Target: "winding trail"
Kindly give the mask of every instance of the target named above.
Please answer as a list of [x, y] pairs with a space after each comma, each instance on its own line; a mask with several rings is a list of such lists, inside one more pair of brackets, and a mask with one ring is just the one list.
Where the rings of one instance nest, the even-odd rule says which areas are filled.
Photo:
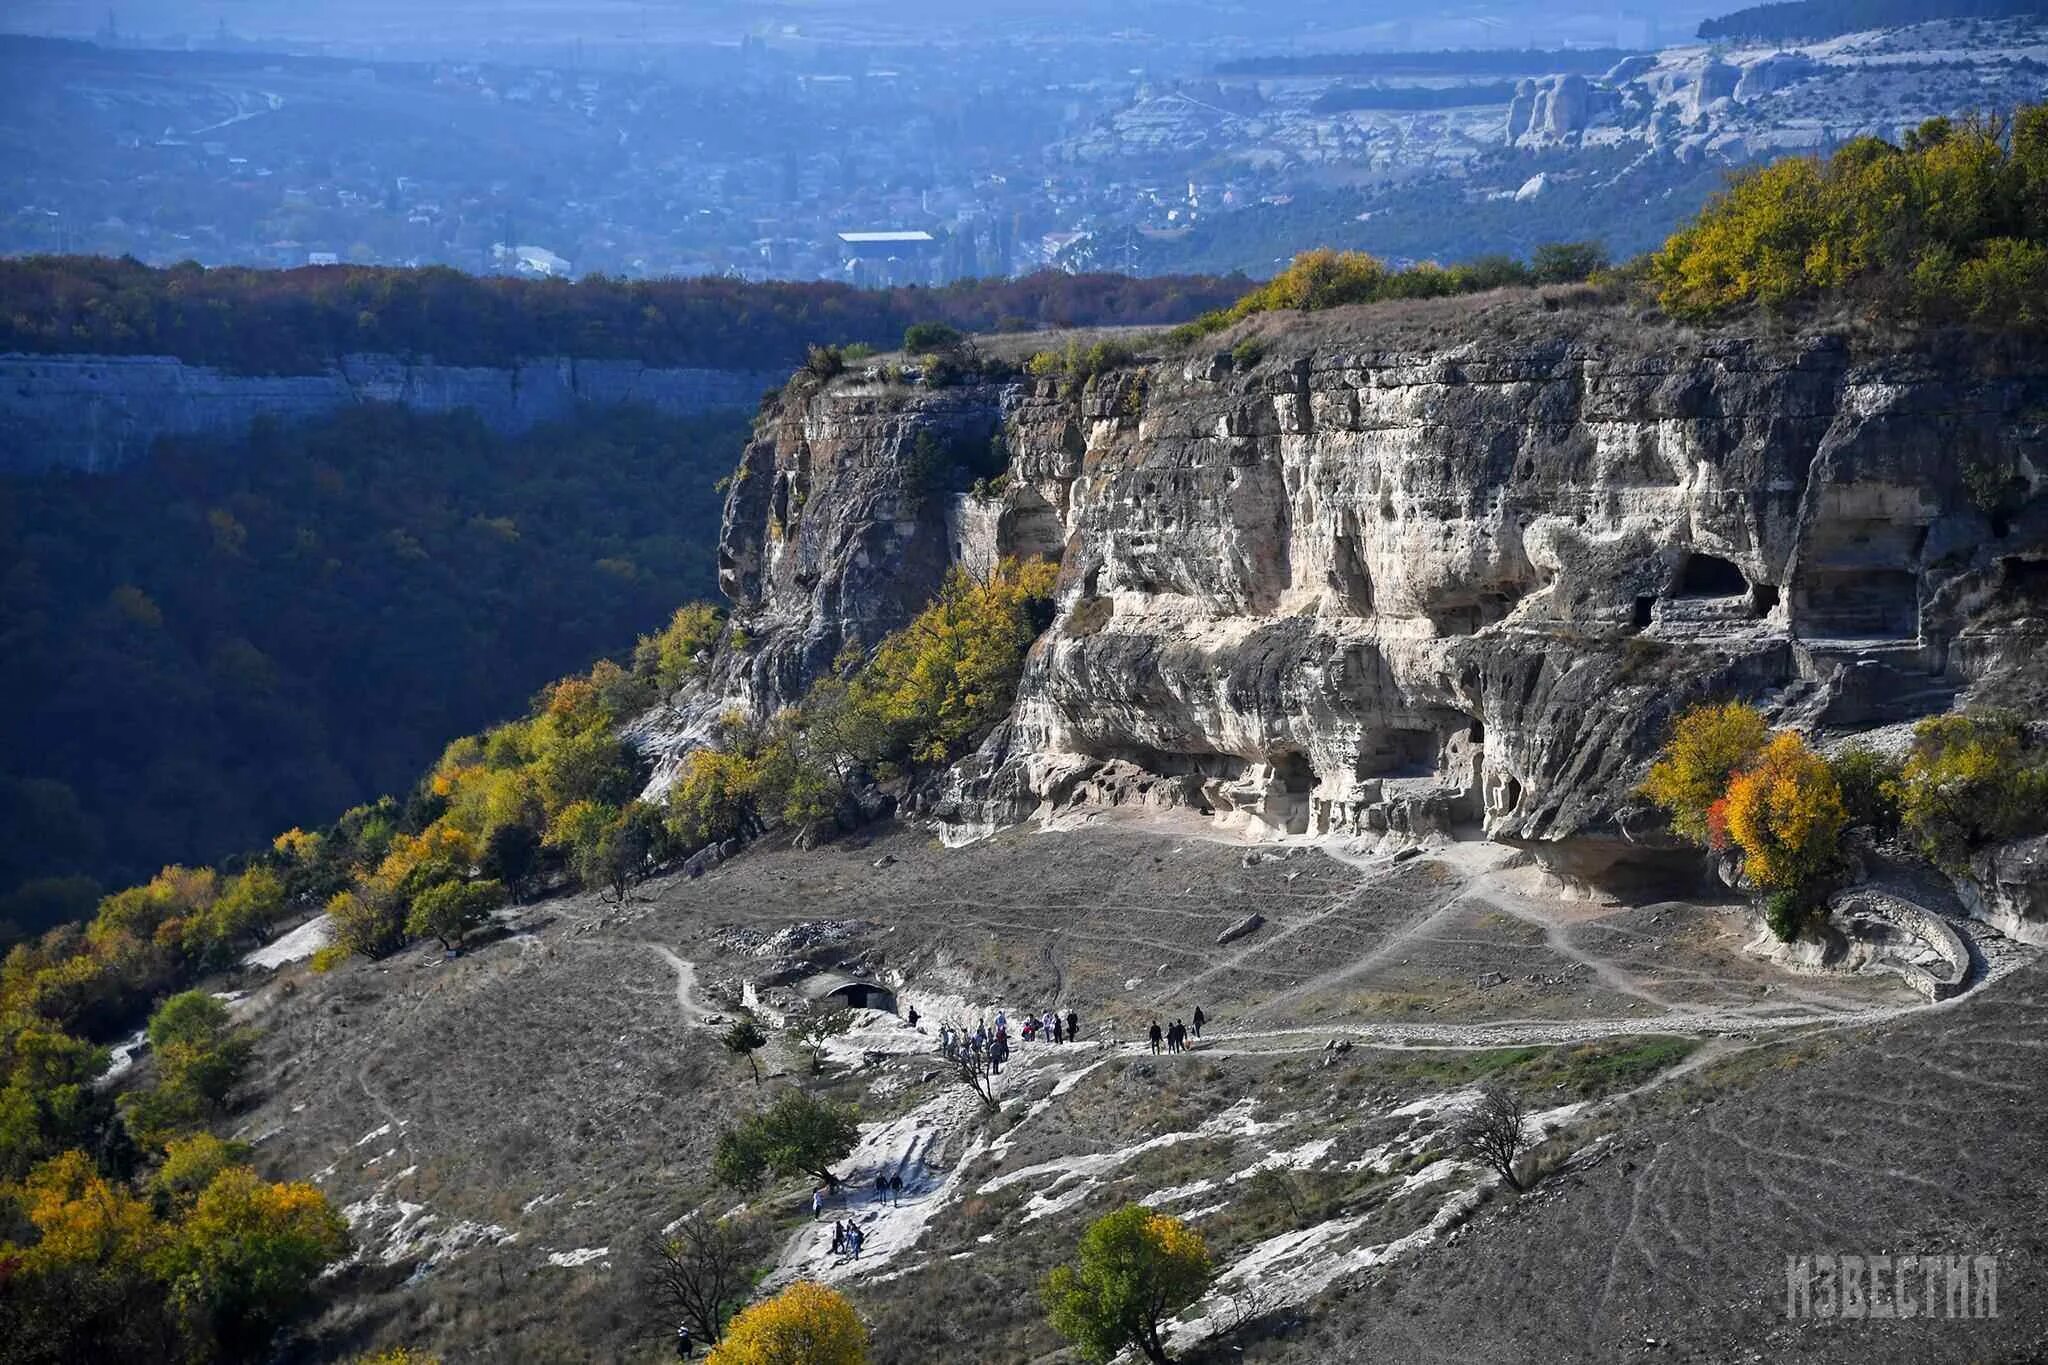
[[695, 994], [696, 976], [696, 963], [681, 957], [668, 947], [649, 941], [640, 941], [638, 945], [653, 952], [666, 961], [676, 974], [675, 1000], [685, 1027], [709, 1028], [725, 1021], [721, 1014], [704, 1006]]

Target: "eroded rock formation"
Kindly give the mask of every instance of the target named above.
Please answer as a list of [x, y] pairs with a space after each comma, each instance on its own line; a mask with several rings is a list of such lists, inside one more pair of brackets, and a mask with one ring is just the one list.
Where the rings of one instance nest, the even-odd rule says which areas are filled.
[[[1980, 366], [1959, 349], [1858, 354], [1842, 336], [1710, 336], [1663, 327], [1637, 336], [1617, 312], [1538, 312], [1531, 303], [1510, 336], [1435, 346], [1373, 341], [1367, 315], [1291, 320], [1253, 365], [1210, 353], [1170, 356], [1078, 384], [1053, 378], [934, 389], [847, 378], [785, 401], [750, 446], [728, 506], [720, 572], [749, 647], [723, 654], [696, 708], [791, 702], [849, 643], [872, 643], [923, 603], [949, 564], [1009, 552], [1060, 556], [1058, 619], [1033, 651], [1012, 718], [955, 772], [931, 812], [954, 839], [1085, 803], [1186, 806], [1257, 833], [1478, 831], [1548, 851], [1574, 876], [1656, 849], [1663, 836], [1632, 793], [1673, 712], [1701, 698], [1739, 693], [1788, 720], [1847, 729], [1943, 710], [1965, 688], [2011, 700], [2048, 691], [2048, 354]], [[971, 462], [995, 442], [1008, 457], [1006, 479], [986, 498], [962, 494]]]

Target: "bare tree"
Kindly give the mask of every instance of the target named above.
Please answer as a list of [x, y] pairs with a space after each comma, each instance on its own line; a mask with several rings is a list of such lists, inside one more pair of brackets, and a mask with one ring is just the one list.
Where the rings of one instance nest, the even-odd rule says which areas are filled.
[[1532, 1146], [1529, 1115], [1526, 1105], [1518, 1094], [1502, 1086], [1490, 1085], [1482, 1090], [1478, 1103], [1459, 1121], [1454, 1134], [1460, 1154], [1492, 1169], [1517, 1193], [1524, 1188], [1514, 1169], [1518, 1158]]
[[646, 1290], [667, 1322], [684, 1321], [707, 1344], [717, 1343], [729, 1318], [745, 1305], [753, 1284], [753, 1271], [768, 1252], [768, 1236], [756, 1219], [742, 1215], [715, 1219], [693, 1212], [667, 1233], [650, 1237], [646, 1260]]
[[962, 1050], [954, 1058], [952, 1062], [956, 1079], [973, 1091], [986, 1114], [993, 1115], [1000, 1110], [1000, 1102], [994, 1082], [995, 1074], [987, 1062]]

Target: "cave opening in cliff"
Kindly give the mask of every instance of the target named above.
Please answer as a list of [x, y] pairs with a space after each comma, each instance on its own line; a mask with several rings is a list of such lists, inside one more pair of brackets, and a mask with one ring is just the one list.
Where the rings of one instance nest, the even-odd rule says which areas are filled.
[[1911, 572], [1856, 565], [1813, 570], [1803, 576], [1793, 611], [1803, 634], [1821, 637], [1911, 639], [1918, 631], [1918, 576]]
[[1644, 595], [1634, 598], [1631, 625], [1634, 632], [1646, 629], [1652, 624], [1656, 597], [1651, 595]]
[[1738, 566], [1725, 558], [1704, 554], [1689, 554], [1681, 567], [1674, 595], [1684, 598], [1719, 598], [1744, 595], [1750, 591], [1750, 585]]
[[1775, 584], [1759, 583], [1752, 588], [1751, 596], [1753, 613], [1759, 619], [1767, 617], [1778, 607], [1780, 599], [1780, 590]]

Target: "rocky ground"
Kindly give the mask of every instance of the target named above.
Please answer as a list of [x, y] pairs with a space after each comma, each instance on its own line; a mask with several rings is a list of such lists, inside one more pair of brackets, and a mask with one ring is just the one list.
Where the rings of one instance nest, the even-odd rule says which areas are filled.
[[[1057, 1355], [1033, 1288], [1093, 1215], [1139, 1198], [1197, 1220], [1228, 1270], [1179, 1335], [1192, 1358], [1215, 1360], [1631, 1358], [2018, 1359], [2044, 1343], [2041, 1025], [2048, 974], [1994, 938], [1972, 990], [1933, 1008], [1891, 978], [1795, 976], [1741, 952], [1751, 928], [1739, 907], [1691, 900], [1624, 905], [1558, 898], [1502, 847], [1464, 843], [1395, 863], [1330, 843], [1254, 847], [1213, 840], [1202, 825], [1123, 821], [1050, 832], [1014, 831], [957, 851], [903, 828], [813, 853], [760, 846], [705, 876], [649, 882], [621, 906], [577, 896], [521, 908], [497, 938], [451, 961], [429, 948], [319, 976], [288, 962], [242, 1006], [266, 1025], [258, 1099], [241, 1123], [273, 1173], [316, 1179], [347, 1209], [362, 1248], [307, 1357], [406, 1340], [460, 1360], [659, 1359], [667, 1331], [638, 1292], [644, 1240], [690, 1208], [732, 1206], [707, 1173], [719, 1124], [796, 1080], [861, 1104], [865, 1136], [845, 1175], [903, 1174], [900, 1205], [852, 1204], [869, 1235], [860, 1261], [836, 1264], [797, 1184], [760, 1201], [781, 1232], [770, 1284], [804, 1273], [840, 1283], [870, 1319], [880, 1361], [1033, 1360]], [[1787, 1323], [1783, 1305], [1787, 1254], [1864, 1251], [1985, 1252], [2001, 1256], [2000, 1317], [1986, 1322]], [[831, 967], [861, 971], [921, 1010], [923, 1031], [863, 1010], [824, 1044], [820, 1076], [792, 1030], [774, 1030], [762, 1090], [715, 1039], [748, 981], [772, 1015], [794, 976]], [[1517, 1199], [1451, 1158], [1445, 1131], [1476, 1082], [1496, 1075], [1540, 1098], [1548, 1178]], [[1056, 1005], [1082, 1015], [1082, 1043], [1020, 1047], [993, 1119], [930, 1058], [938, 1022]], [[1154, 1059], [1138, 1040], [1151, 1019], [1188, 1018], [1198, 1003], [1213, 1021], [1193, 1053]], [[1215, 938], [1256, 909], [1266, 925], [1224, 948]]]

